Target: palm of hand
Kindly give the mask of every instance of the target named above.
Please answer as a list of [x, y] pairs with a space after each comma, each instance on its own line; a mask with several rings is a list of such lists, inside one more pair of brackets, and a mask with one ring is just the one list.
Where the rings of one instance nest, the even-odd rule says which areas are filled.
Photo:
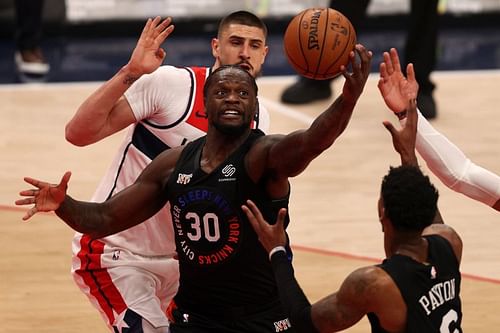
[[60, 186], [49, 185], [48, 187], [42, 188], [36, 197], [36, 201], [35, 205], [39, 211], [52, 211], [58, 209], [60, 205], [64, 199], [66, 194], [65, 190], [61, 189]]
[[401, 72], [395, 72], [386, 80], [381, 81], [379, 85], [380, 90], [385, 101], [388, 107], [394, 112], [402, 112], [408, 108], [408, 99], [415, 99], [418, 91], [418, 85], [416, 81], [409, 81], [403, 76]]

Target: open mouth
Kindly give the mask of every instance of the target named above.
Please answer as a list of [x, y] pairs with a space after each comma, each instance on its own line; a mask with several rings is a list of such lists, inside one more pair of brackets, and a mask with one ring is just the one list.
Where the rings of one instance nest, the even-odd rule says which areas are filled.
[[225, 110], [224, 113], [226, 115], [239, 115], [240, 113], [239, 111], [235, 110]]
[[241, 113], [237, 110], [232, 109], [228, 109], [223, 111], [222, 116], [226, 118], [234, 118], [238, 117], [238, 119], [241, 115]]

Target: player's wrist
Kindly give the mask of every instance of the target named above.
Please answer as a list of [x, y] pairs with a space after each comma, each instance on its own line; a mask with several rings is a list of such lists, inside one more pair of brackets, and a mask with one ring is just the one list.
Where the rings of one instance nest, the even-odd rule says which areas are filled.
[[137, 80], [142, 76], [142, 73], [129, 64], [124, 65], [120, 70], [120, 74], [124, 76], [124, 78], [123, 82], [130, 85]]
[[271, 260], [272, 256], [276, 254], [277, 253], [281, 252], [286, 253], [286, 248], [284, 246], [280, 245], [275, 247], [269, 251], [269, 260]]

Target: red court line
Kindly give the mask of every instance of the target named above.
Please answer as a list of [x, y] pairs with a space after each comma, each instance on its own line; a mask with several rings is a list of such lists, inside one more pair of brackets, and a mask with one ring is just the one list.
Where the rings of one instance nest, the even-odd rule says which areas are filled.
[[[292, 249], [312, 253], [338, 257], [348, 259], [362, 261], [368, 261], [374, 263], [379, 263], [383, 260], [381, 258], [377, 258], [362, 256], [346, 253], [335, 251], [316, 248], [306, 246], [298, 245], [292, 245]], [[497, 284], [500, 284], [500, 280], [491, 278], [474, 275], [466, 273], [461, 273], [462, 277], [465, 278], [477, 281], [486, 282]]]
[[[362, 261], [368, 261], [374, 263], [379, 263], [383, 259], [377, 258], [369, 257], [340, 252], [310, 247], [299, 245], [292, 245], [292, 248], [298, 250], [312, 253], [321, 254], [329, 256], [333, 256], [348, 259]], [[462, 277], [478, 281], [494, 283], [495, 284], [500, 284], [500, 280], [486, 277], [478, 276], [466, 273], [462, 273]], [[20, 207], [14, 206], [0, 205], [0, 210], [11, 211], [17, 211], [22, 212], [27, 210], [27, 208]], [[54, 214], [52, 213], [42, 213], [43, 214]], [[20, 218], [21, 221], [21, 215]]]

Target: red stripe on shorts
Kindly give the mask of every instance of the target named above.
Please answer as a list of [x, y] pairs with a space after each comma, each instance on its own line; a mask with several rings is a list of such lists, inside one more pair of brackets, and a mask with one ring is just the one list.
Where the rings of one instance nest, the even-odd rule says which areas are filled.
[[101, 256], [104, 251], [104, 243], [97, 240], [93, 240], [87, 235], [83, 235], [80, 241], [81, 248], [77, 255], [81, 262], [80, 269], [75, 272], [81, 277], [89, 288], [90, 293], [97, 301], [101, 309], [106, 315], [111, 326], [115, 320], [114, 312], [119, 313], [123, 312], [127, 307], [120, 293], [114, 284], [106, 268], [102, 268], [101, 263]]

